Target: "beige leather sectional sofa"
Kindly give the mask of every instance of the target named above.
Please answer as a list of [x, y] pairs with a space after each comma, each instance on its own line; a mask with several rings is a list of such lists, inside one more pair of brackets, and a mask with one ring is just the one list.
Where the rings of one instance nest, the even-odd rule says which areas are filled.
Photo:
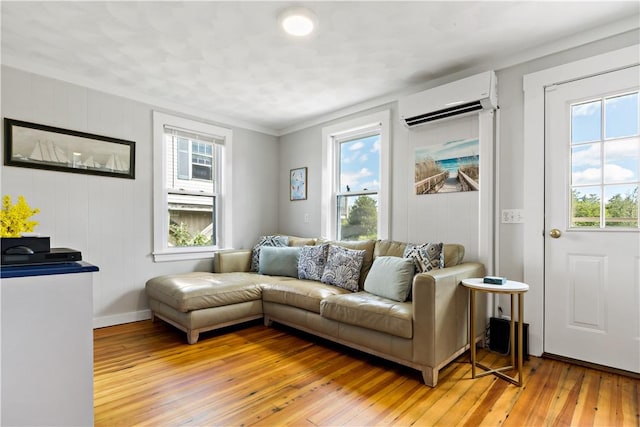
[[[406, 243], [379, 240], [356, 242], [330, 242], [332, 244], [365, 251], [359, 281], [359, 291], [355, 292], [317, 281], [278, 276], [270, 276], [250, 271], [252, 250], [223, 251], [216, 254], [214, 261], [214, 273], [198, 272], [156, 277], [147, 282], [146, 289], [153, 317], [161, 319], [186, 332], [190, 345], [198, 341], [199, 333], [263, 317], [266, 325], [277, 322], [395, 362], [421, 371], [425, 383], [431, 387], [437, 384], [439, 370], [465, 351], [469, 345], [468, 326], [468, 290], [459, 283], [463, 278], [482, 277], [485, 272], [482, 264], [474, 262], [463, 262], [464, 247], [456, 244], [444, 244], [444, 268], [416, 274], [412, 281], [410, 299], [404, 302], [395, 301], [364, 291], [365, 279], [375, 258], [381, 256], [402, 257]], [[288, 246], [315, 245], [317, 240], [289, 237]], [[486, 308], [479, 301], [477, 325], [486, 325]]]

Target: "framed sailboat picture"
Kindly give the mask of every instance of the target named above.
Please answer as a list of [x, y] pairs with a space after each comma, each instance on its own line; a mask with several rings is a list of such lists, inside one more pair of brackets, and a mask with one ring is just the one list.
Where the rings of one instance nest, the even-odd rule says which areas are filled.
[[4, 136], [5, 146], [4, 165], [13, 166], [116, 177], [135, 179], [135, 142], [104, 136], [5, 118], [5, 132]]

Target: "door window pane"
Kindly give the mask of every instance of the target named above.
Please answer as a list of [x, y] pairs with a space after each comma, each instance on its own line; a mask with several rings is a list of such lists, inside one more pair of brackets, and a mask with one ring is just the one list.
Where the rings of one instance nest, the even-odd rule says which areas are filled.
[[627, 139], [607, 141], [604, 144], [604, 156], [605, 160], [604, 167], [604, 184], [638, 182], [638, 171], [640, 159], [640, 139], [635, 139]]
[[[570, 226], [605, 229], [614, 227], [621, 228], [638, 228], [637, 212], [638, 208], [637, 191], [640, 181], [640, 138], [638, 138], [638, 92], [605, 97], [595, 101], [571, 105], [571, 211]], [[599, 134], [604, 128], [604, 135]], [[604, 104], [604, 115], [602, 110]]]
[[638, 227], [638, 185], [615, 185], [615, 186], [605, 186], [605, 225], [608, 227]]
[[573, 105], [571, 107], [571, 141], [573, 144], [582, 142], [597, 141], [601, 140], [601, 115], [602, 105], [600, 100]]
[[572, 180], [571, 178], [572, 185], [578, 185], [599, 184], [601, 181], [601, 143], [593, 143], [591, 144], [584, 144], [572, 147], [571, 152]]
[[589, 227], [600, 228], [600, 220], [601, 202], [600, 187], [595, 186], [593, 187], [580, 187], [572, 189], [571, 216], [571, 227]]
[[605, 99], [605, 139], [626, 137], [638, 135], [638, 123], [639, 119], [638, 98], [638, 92]]

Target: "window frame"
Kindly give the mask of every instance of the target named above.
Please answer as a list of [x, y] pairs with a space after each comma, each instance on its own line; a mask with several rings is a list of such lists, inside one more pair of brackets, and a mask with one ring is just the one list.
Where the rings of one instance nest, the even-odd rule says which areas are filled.
[[388, 239], [390, 226], [390, 109], [378, 112], [322, 128], [322, 137], [323, 143], [322, 152], [321, 235], [334, 240], [338, 238], [338, 196], [353, 195], [376, 192], [372, 191], [354, 191], [347, 193], [341, 192], [338, 186], [340, 182], [340, 156], [339, 144], [360, 137], [366, 137], [368, 132], [371, 136], [373, 130], [378, 128], [380, 135], [380, 186], [377, 192], [378, 198], [378, 239]]
[[[154, 191], [154, 211], [153, 222], [154, 226], [153, 255], [155, 262], [202, 259], [207, 258], [213, 258], [215, 251], [231, 246], [232, 221], [231, 162], [233, 132], [229, 129], [194, 120], [154, 111], [153, 115]], [[167, 183], [168, 174], [174, 172], [167, 169], [168, 146], [165, 142], [165, 126], [183, 130], [192, 133], [199, 133], [212, 136], [222, 142], [214, 146], [214, 162], [216, 157], [215, 151], [219, 150], [218, 161], [218, 169], [214, 172], [213, 181], [217, 180], [217, 188], [213, 188], [214, 203], [217, 231], [216, 245], [206, 246], [180, 247], [169, 247], [168, 242], [169, 212], [168, 205], [168, 197], [169, 189]], [[188, 151], [191, 155], [191, 143]]]

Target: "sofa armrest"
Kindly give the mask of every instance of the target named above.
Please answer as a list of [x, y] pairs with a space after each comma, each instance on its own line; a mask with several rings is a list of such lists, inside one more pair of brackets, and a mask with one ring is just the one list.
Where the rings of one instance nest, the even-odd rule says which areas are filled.
[[[469, 343], [468, 331], [469, 291], [460, 284], [462, 279], [474, 277], [482, 277], [486, 274], [483, 264], [474, 262], [466, 262], [455, 266], [424, 273], [417, 274], [414, 278], [412, 290], [413, 294], [414, 350], [414, 361], [438, 368], [443, 362], [447, 361]], [[486, 321], [486, 303], [484, 299], [478, 298], [478, 309], [477, 330], [482, 332]]]
[[223, 250], [215, 253], [214, 260], [213, 272], [217, 273], [236, 272], [246, 272], [250, 271], [252, 254], [252, 250]]

